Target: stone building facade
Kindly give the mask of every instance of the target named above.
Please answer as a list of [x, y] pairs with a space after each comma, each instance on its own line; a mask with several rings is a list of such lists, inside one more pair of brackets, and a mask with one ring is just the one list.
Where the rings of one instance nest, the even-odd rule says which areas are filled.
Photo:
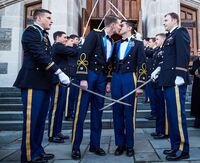
[[[68, 35], [73, 33], [76, 34], [81, 35], [83, 27], [81, 27], [82, 23], [85, 18], [83, 14], [83, 10], [87, 8], [88, 4], [86, 3], [96, 3], [92, 0], [2, 0], [0, 3], [0, 87], [11, 87], [17, 75], [22, 63], [22, 57], [21, 36], [25, 27], [28, 22], [28, 19], [35, 7], [37, 8], [39, 6], [46, 9], [52, 11], [53, 23], [50, 33], [51, 42], [53, 43], [52, 37], [52, 33], [58, 30], [66, 31]], [[111, 2], [116, 3], [122, 3], [129, 4], [140, 3], [136, 11], [140, 12], [137, 22], [142, 25], [141, 26], [144, 36], [153, 37], [156, 33], [160, 32], [164, 32], [163, 23], [163, 18], [166, 13], [171, 12], [177, 12], [180, 16], [184, 16], [182, 9], [188, 13], [187, 10], [196, 13], [196, 17], [194, 22], [188, 21], [186, 20], [184, 25], [188, 26], [188, 29], [191, 30], [191, 35], [194, 39], [194, 53], [200, 45], [200, 21], [198, 21], [200, 17], [200, 0], [111, 0]], [[100, 2], [105, 1], [107, 4], [106, 0], [99, 0]]]

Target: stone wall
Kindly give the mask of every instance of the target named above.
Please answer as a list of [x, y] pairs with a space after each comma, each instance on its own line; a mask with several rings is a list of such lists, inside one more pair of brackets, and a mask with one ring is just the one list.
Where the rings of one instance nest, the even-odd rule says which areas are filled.
[[0, 87], [8, 87], [12, 86], [17, 74], [21, 64], [21, 55], [22, 53], [20, 39], [21, 41], [21, 36], [23, 29], [23, 2], [20, 2], [13, 4], [1, 9], [0, 10]]
[[169, 12], [175, 12], [179, 14], [180, 14], [180, 0], [166, 0], [168, 1], [160, 0], [141, 0], [142, 7], [142, 18], [144, 34], [145, 37], [155, 37], [156, 34], [161, 32], [165, 32], [164, 28], [163, 27], [163, 23], [164, 15]]

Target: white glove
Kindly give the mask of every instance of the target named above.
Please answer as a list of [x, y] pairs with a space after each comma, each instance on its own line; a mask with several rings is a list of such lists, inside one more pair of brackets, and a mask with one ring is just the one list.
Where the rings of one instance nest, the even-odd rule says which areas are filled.
[[70, 80], [68, 76], [63, 72], [59, 69], [54, 73], [57, 75], [58, 75], [59, 79], [62, 84], [69, 85], [70, 84]]
[[157, 67], [151, 74], [151, 79], [154, 81], [157, 79], [161, 69], [161, 67]]
[[83, 45], [85, 41], [85, 38], [83, 37], [80, 38], [80, 43], [78, 44]]
[[179, 86], [184, 84], [185, 83], [183, 78], [180, 76], [176, 76], [175, 83], [175, 85]]

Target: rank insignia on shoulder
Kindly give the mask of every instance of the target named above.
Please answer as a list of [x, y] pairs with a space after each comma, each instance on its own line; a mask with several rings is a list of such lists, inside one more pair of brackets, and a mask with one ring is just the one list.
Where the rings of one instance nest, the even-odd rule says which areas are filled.
[[98, 29], [92, 29], [97, 32], [102, 32], [102, 30]]

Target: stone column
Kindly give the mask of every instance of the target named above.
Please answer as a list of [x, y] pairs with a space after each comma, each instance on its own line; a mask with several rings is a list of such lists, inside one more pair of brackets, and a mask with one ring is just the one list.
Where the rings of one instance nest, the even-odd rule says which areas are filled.
[[151, 0], [145, 1], [147, 0], [142, 0], [142, 2], [143, 26], [146, 30], [146, 36], [149, 37], [155, 37], [156, 34], [161, 32], [165, 32], [163, 25], [164, 15], [170, 12], [175, 12], [179, 14], [180, 16], [180, 0], [169, 0], [165, 1], [161, 0]]
[[18, 71], [21, 66], [22, 57], [21, 38], [21, 37], [23, 30], [23, 9], [24, 11], [23, 5], [24, 7], [23, 2], [19, 2], [8, 6], [5, 6], [5, 8], [0, 9], [0, 87], [11, 87], [16, 78]]
[[61, 30], [59, 31], [63, 31], [67, 33], [67, 35], [74, 34], [78, 34], [80, 33], [80, 29], [81, 7], [81, 1], [79, 0], [61, 0], [57, 1], [53, 0], [43, 0], [42, 3], [42, 7], [51, 11], [52, 13], [53, 22], [54, 22], [50, 31], [50, 38], [52, 43], [53, 41], [52, 34], [56, 31]]

